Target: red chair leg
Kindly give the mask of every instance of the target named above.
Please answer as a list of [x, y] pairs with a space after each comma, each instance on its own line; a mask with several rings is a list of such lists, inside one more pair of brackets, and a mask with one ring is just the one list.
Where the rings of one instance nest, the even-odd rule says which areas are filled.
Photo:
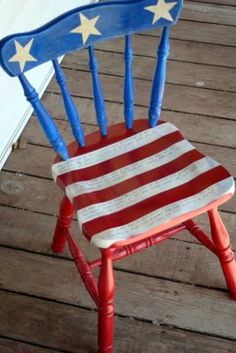
[[73, 206], [67, 197], [65, 196], [62, 200], [60, 207], [59, 215], [57, 221], [55, 229], [52, 243], [51, 247], [54, 252], [57, 253], [62, 253], [64, 250], [66, 243], [65, 229], [69, 229], [69, 228], [72, 222], [74, 210]]
[[114, 331], [114, 297], [115, 289], [113, 268], [112, 257], [112, 253], [108, 250], [102, 250], [102, 260], [99, 278], [98, 279], [98, 292], [99, 296], [98, 313], [98, 339], [99, 353], [113, 353]]
[[236, 264], [234, 254], [231, 247], [230, 240], [228, 233], [224, 225], [219, 213], [217, 209], [212, 209], [214, 210], [209, 211], [209, 218], [211, 227], [212, 239], [217, 249], [217, 254], [219, 258], [225, 278], [232, 299], [236, 300]]

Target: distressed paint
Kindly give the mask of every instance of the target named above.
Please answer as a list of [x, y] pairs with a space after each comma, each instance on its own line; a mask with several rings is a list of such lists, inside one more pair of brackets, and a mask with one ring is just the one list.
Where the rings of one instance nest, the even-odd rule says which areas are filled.
[[125, 51], [124, 55], [125, 63], [124, 87], [124, 115], [127, 129], [131, 129], [133, 127], [134, 113], [134, 85], [132, 67], [133, 56], [132, 43], [132, 38], [130, 35], [126, 35], [125, 38]]
[[[156, 15], [151, 11], [149, 7], [156, 6], [156, 0], [132, 0], [130, 1], [118, 1], [98, 3], [88, 6], [81, 7], [70, 11], [44, 26], [31, 32], [13, 35], [4, 38], [0, 43], [0, 61], [3, 68], [12, 76], [16, 76], [45, 62], [56, 58], [67, 53], [113, 38], [124, 35], [165, 26], [169, 26], [177, 22], [182, 7], [183, 1], [179, 0], [174, 1], [165, 0], [166, 4], [172, 4], [168, 11], [166, 10], [158, 20], [154, 20]], [[16, 41], [19, 48], [25, 48], [25, 55], [20, 55], [18, 50], [18, 61], [12, 61], [17, 54]], [[171, 14], [168, 19], [167, 13]]]
[[53, 59], [53, 64], [55, 72], [55, 77], [61, 90], [62, 95], [64, 103], [65, 110], [67, 114], [67, 117], [70, 123], [73, 135], [80, 146], [83, 147], [85, 144], [83, 128], [82, 127], [80, 121], [79, 113], [77, 108], [71, 96], [65, 77], [63, 72], [57, 59]]

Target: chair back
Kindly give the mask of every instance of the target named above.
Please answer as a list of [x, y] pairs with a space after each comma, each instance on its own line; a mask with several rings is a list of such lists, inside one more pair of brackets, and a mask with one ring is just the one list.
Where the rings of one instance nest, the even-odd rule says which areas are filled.
[[137, 32], [152, 30], [159, 27], [163, 28], [157, 54], [157, 61], [150, 95], [149, 118], [150, 127], [156, 126], [160, 115], [166, 74], [166, 63], [169, 51], [169, 27], [177, 22], [184, 0], [127, 0], [125, 1], [111, 1], [80, 7], [66, 13], [40, 28], [30, 32], [11, 35], [0, 40], [0, 64], [9, 75], [18, 77], [23, 88], [26, 97], [33, 107], [40, 123], [54, 150], [65, 160], [70, 158], [66, 145], [53, 120], [39, 98], [38, 94], [25, 75], [26, 72], [48, 61], [52, 61], [55, 72], [55, 76], [61, 91], [67, 116], [75, 139], [81, 147], [85, 145], [84, 133], [80, 120], [80, 115], [71, 95], [64, 75], [57, 58], [68, 53], [87, 47], [92, 80], [93, 92], [97, 123], [103, 136], [107, 136], [107, 118], [104, 97], [98, 72], [98, 66], [94, 48], [95, 44], [118, 37], [124, 36], [125, 40], [124, 59], [125, 64], [124, 75], [124, 116], [127, 129], [132, 129], [134, 117], [134, 85], [132, 65], [133, 54], [132, 45], [132, 35]]

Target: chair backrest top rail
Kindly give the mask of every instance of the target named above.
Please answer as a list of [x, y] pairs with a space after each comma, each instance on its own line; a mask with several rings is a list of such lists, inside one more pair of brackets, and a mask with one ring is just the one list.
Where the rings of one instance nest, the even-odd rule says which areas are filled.
[[0, 63], [5, 71], [11, 76], [18, 76], [27, 71], [43, 63], [56, 58], [67, 53], [87, 47], [99, 42], [128, 34], [171, 25], [177, 22], [179, 16], [183, 5], [183, 0], [128, 0], [124, 1], [109, 1], [86, 6], [79, 7], [60, 16], [42, 27], [30, 32], [17, 34], [6, 37], [0, 41]]

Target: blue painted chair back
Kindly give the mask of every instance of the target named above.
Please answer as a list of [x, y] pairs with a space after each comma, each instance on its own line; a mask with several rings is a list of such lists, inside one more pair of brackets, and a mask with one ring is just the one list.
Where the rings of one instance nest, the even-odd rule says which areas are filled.
[[124, 53], [125, 63], [124, 86], [124, 115], [127, 128], [132, 129], [134, 117], [134, 84], [132, 70], [132, 60], [133, 56], [132, 45], [132, 33], [163, 27], [163, 29], [158, 51], [157, 62], [152, 85], [149, 112], [149, 123], [151, 127], [157, 125], [160, 114], [163, 96], [166, 72], [166, 63], [169, 50], [169, 27], [176, 23], [182, 8], [183, 0], [130, 0], [128, 1], [112, 1], [81, 7], [68, 12], [40, 28], [30, 32], [12, 35], [0, 40], [0, 63], [4, 70], [11, 76], [18, 76], [27, 99], [32, 105], [43, 129], [55, 151], [65, 160], [70, 158], [65, 144], [54, 122], [40, 100], [36, 91], [29, 82], [24, 73], [41, 64], [51, 60], [54, 67], [56, 79], [60, 87], [66, 112], [75, 138], [81, 147], [85, 145], [84, 133], [81, 125], [79, 113], [71, 96], [62, 70], [57, 60], [59, 56], [87, 47], [89, 55], [89, 63], [92, 77], [94, 101], [97, 120], [102, 136], [107, 134], [107, 119], [104, 99], [98, 72], [98, 66], [94, 49], [94, 44], [120, 36], [125, 36], [125, 48]]

